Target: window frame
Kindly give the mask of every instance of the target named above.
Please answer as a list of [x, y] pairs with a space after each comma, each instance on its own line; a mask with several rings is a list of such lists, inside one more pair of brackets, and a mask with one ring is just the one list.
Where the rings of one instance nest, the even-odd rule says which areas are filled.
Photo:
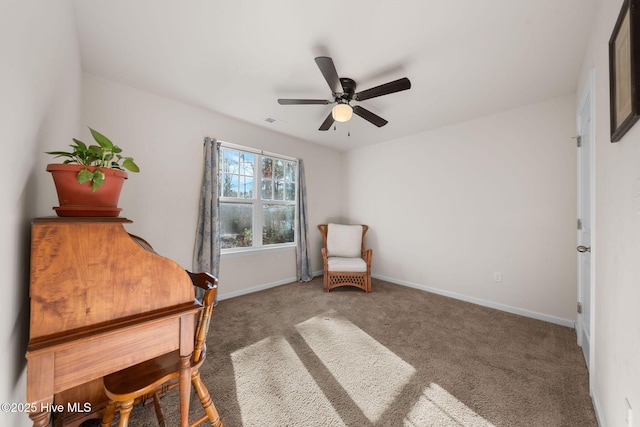
[[[219, 190], [218, 200], [220, 204], [225, 203], [252, 204], [252, 245], [244, 247], [221, 248], [221, 256], [229, 257], [268, 252], [272, 252], [295, 249], [298, 239], [297, 227], [298, 217], [298, 187], [299, 183], [298, 168], [298, 159], [280, 154], [263, 151], [244, 146], [220, 141], [220, 147], [219, 166], [218, 170]], [[254, 155], [253, 182], [253, 198], [223, 196], [223, 177], [225, 172], [223, 166], [225, 149]], [[294, 200], [262, 200], [262, 161], [263, 157], [294, 163]], [[293, 206], [294, 211], [293, 238], [292, 242], [268, 244], [263, 244], [263, 210], [265, 205], [278, 205]], [[284, 191], [286, 196], [286, 185]]]

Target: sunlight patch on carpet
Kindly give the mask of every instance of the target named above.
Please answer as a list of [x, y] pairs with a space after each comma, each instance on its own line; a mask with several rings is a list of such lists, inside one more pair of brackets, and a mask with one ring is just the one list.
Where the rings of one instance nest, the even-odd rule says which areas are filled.
[[298, 332], [362, 412], [374, 424], [393, 402], [415, 373], [415, 369], [351, 322], [337, 315], [333, 312], [329, 312], [296, 325]]
[[237, 398], [242, 416], [243, 426], [311, 426], [322, 420], [322, 426], [346, 426], [285, 338], [280, 336], [267, 338], [257, 343], [239, 350], [231, 354], [235, 374]]
[[496, 427], [487, 421], [465, 405], [439, 385], [432, 383], [429, 387], [425, 388], [418, 400], [406, 417], [403, 423], [404, 427], [461, 427]]

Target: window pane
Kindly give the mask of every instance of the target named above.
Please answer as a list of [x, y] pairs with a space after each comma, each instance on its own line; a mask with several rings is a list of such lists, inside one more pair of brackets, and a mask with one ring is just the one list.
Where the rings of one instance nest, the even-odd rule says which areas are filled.
[[283, 200], [284, 198], [284, 182], [274, 181], [274, 200]]
[[240, 176], [240, 190], [239, 197], [242, 198], [249, 199], [253, 198], [254, 178], [249, 176]]
[[296, 163], [292, 162], [286, 162], [285, 175], [285, 177], [286, 181], [291, 182], [295, 182], [295, 167]]
[[265, 205], [263, 207], [263, 245], [294, 242], [294, 205]]
[[254, 164], [255, 158], [254, 154], [248, 153], [240, 153], [240, 174], [247, 176], [254, 176]]
[[238, 186], [239, 188], [238, 176], [236, 175], [226, 173], [223, 174], [222, 187], [222, 193], [223, 197], [238, 197]]
[[276, 160], [274, 163], [274, 179], [279, 180], [283, 180], [284, 178], [284, 161], [280, 160]]
[[295, 184], [293, 183], [287, 183], [285, 189], [285, 196], [287, 201], [295, 201]]
[[221, 248], [224, 249], [239, 247], [248, 247], [252, 246], [252, 241], [253, 205], [250, 203], [220, 203], [220, 214], [221, 222], [220, 226], [221, 244]]
[[272, 172], [273, 162], [271, 158], [263, 157], [262, 162], [262, 174], [263, 178], [272, 178]]
[[272, 200], [273, 196], [273, 189], [272, 182], [270, 179], [266, 179], [268, 180], [263, 179], [262, 184], [262, 199], [265, 200]]
[[234, 150], [223, 149], [223, 164], [222, 171], [226, 173], [238, 173], [239, 156], [239, 152]]

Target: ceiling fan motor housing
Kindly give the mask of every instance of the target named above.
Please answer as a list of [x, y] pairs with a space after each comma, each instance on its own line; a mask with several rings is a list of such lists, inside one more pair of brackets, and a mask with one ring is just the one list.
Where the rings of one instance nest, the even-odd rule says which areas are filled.
[[343, 89], [343, 94], [339, 96], [335, 96], [336, 101], [343, 99], [347, 101], [351, 101], [355, 93], [356, 87], [356, 83], [353, 79], [347, 78], [339, 78]]

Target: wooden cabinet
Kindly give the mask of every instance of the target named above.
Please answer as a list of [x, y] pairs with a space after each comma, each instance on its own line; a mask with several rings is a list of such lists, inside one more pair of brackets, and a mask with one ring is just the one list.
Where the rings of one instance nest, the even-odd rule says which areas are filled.
[[[40, 218], [32, 222], [30, 289], [31, 312], [29, 345], [27, 351], [27, 401], [39, 410], [29, 413], [35, 427], [49, 426], [49, 412], [62, 410], [62, 420], [56, 416], [56, 422], [71, 425], [80, 424], [78, 420], [87, 418], [86, 409], [99, 415], [101, 378], [107, 374], [178, 349], [186, 367], [180, 378], [182, 400], [189, 400], [189, 377], [188, 360], [192, 352], [195, 316], [200, 307], [195, 301], [191, 278], [180, 265], [149, 250], [143, 240], [129, 234], [123, 226], [132, 221], [122, 218]], [[184, 415], [181, 425], [186, 425]]]

